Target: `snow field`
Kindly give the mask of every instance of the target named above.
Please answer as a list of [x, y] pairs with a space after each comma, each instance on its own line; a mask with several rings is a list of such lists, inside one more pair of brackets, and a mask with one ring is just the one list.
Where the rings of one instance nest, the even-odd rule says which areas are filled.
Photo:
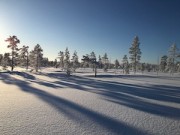
[[0, 73], [0, 134], [4, 135], [19, 134], [33, 135], [44, 134], [60, 134], [65, 135], [82, 134], [101, 135], [116, 134], [123, 135], [138, 134], [136, 135], [145, 134], [149, 135], [153, 134], [178, 135], [180, 132], [180, 99], [179, 94], [180, 90], [179, 77], [157, 76], [153, 74], [137, 75], [123, 75], [119, 73], [116, 75], [112, 72], [105, 73], [101, 72], [99, 73], [97, 78], [91, 77], [94, 75], [87, 70], [83, 73], [78, 72], [69, 77], [68, 77], [62, 72], [58, 72], [53, 69], [43, 69], [42, 72], [38, 74], [26, 72], [10, 74], [8, 73]]

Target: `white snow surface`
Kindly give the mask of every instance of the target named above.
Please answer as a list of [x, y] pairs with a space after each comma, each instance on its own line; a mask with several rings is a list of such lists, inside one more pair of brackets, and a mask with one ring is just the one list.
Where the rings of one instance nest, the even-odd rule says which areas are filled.
[[97, 78], [93, 77], [92, 69], [80, 69], [75, 73], [68, 77], [65, 73], [57, 69], [47, 68], [38, 73], [34, 73], [22, 71], [10, 73], [0, 72], [0, 135], [117, 135], [180, 135], [180, 76], [177, 74], [173, 76], [165, 74], [147, 73], [141, 74], [141, 73], [125, 75], [120, 72], [115, 73], [110, 71], [106, 73], [99, 71]]

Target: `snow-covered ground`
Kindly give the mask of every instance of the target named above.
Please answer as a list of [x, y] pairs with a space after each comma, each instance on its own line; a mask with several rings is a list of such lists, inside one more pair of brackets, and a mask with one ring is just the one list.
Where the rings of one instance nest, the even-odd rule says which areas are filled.
[[151, 73], [123, 75], [120, 71], [116, 75], [113, 71], [106, 73], [100, 72], [95, 79], [91, 70], [81, 69], [69, 77], [63, 72], [61, 72], [56, 69], [44, 69], [39, 73], [22, 72], [6, 73], [0, 73], [0, 135], [39, 135], [43, 134], [52, 135], [57, 134], [66, 135], [111, 135], [115, 134], [122, 135], [180, 135], [180, 75], [171, 76], [163, 74], [149, 74]]

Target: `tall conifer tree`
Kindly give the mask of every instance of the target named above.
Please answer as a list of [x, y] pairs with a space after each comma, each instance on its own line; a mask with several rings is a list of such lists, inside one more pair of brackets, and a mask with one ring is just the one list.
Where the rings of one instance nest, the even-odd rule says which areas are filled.
[[137, 66], [140, 60], [141, 56], [141, 51], [139, 47], [140, 44], [138, 36], [135, 36], [134, 40], [133, 41], [132, 45], [129, 49], [130, 58], [134, 72], [135, 74], [137, 70]]

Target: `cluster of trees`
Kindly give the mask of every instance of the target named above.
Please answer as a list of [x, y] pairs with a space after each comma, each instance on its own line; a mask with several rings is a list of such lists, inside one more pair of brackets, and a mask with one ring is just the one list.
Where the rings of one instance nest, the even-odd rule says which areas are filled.
[[176, 72], [180, 72], [180, 54], [179, 50], [176, 45], [176, 44], [171, 45], [171, 46], [168, 51], [168, 54], [161, 57], [160, 63], [158, 64], [140, 63], [141, 55], [142, 53], [139, 47], [140, 43], [139, 40], [140, 39], [136, 36], [133, 41], [132, 45], [129, 49], [129, 56], [130, 54], [129, 60], [130, 58], [130, 62], [129, 64], [127, 55], [124, 55], [122, 62], [122, 65], [119, 64], [118, 60], [115, 60], [115, 68], [117, 68], [119, 67], [123, 69], [123, 73], [124, 73], [128, 74], [130, 69], [136, 73], [137, 70], [142, 72], [142, 74], [145, 70], [149, 72], [151, 71], [155, 71], [158, 72], [158, 71], [165, 72], [169, 72], [172, 74]]
[[82, 62], [79, 62], [79, 58], [76, 51], [74, 51], [74, 52], [71, 59], [70, 58], [70, 53], [68, 49], [67, 47], [64, 52], [62, 51], [59, 52], [58, 55], [57, 59], [55, 59], [55, 66], [56, 68], [60, 68], [65, 71], [69, 74], [72, 72], [75, 72], [77, 68], [92, 68], [96, 75], [97, 71], [97, 68], [104, 69], [105, 73], [110, 66], [110, 65], [107, 54], [106, 52], [102, 58], [99, 54], [99, 58], [97, 61], [96, 55], [93, 50], [90, 54], [88, 54], [84, 55], [82, 59], [81, 58]]
[[7, 48], [11, 49], [11, 53], [4, 53], [4, 55], [0, 54], [0, 65], [3, 66], [3, 70], [7, 68], [7, 66], [11, 66], [11, 71], [13, 71], [14, 67], [18, 65], [19, 66], [27, 67], [25, 68], [28, 69], [31, 65], [37, 73], [41, 66], [46, 67], [48, 67], [46, 66], [60, 68], [65, 71], [69, 74], [72, 72], [75, 72], [77, 68], [81, 67], [82, 68], [92, 68], [96, 76], [97, 72], [97, 68], [102, 69], [107, 73], [108, 69], [114, 68], [116, 73], [117, 68], [118, 69], [123, 69], [123, 73], [128, 74], [130, 70], [134, 71], [135, 74], [137, 71], [141, 71], [142, 73], [146, 70], [150, 72], [151, 71], [158, 71], [174, 73], [175, 72], [180, 71], [180, 62], [177, 60], [180, 58], [180, 54], [176, 44], [173, 44], [170, 48], [167, 55], [162, 56], [159, 65], [154, 65], [146, 63], [140, 63], [141, 55], [142, 53], [140, 49], [140, 44], [138, 36], [135, 37], [130, 48], [129, 49], [129, 59], [127, 55], [126, 55], [122, 58], [122, 62], [121, 63], [116, 59], [114, 63], [111, 63], [111, 62], [108, 57], [108, 56], [106, 52], [101, 58], [100, 54], [96, 59], [96, 55], [94, 51], [93, 51], [89, 54], [84, 55], [80, 62], [79, 63], [79, 58], [77, 53], [75, 50], [74, 52], [71, 59], [70, 58], [70, 53], [67, 47], [64, 51], [59, 51], [57, 59], [54, 60], [56, 61], [49, 61], [48, 58], [43, 57], [43, 50], [39, 44], [35, 45], [34, 49], [30, 51], [29, 52], [29, 47], [24, 45], [21, 47], [19, 47], [20, 41], [16, 36], [10, 36], [5, 40], [8, 44]]
[[0, 65], [3, 66], [3, 69], [6, 69], [8, 65], [9, 66], [11, 67], [11, 71], [13, 71], [15, 66], [25, 66], [27, 70], [29, 66], [34, 67], [34, 68], [37, 72], [38, 70], [42, 64], [43, 60], [43, 51], [40, 45], [38, 44], [35, 46], [33, 50], [29, 51], [29, 47], [24, 45], [22, 47], [18, 47], [19, 43], [20, 45], [20, 40], [15, 36], [10, 36], [5, 40], [8, 44], [8, 46], [7, 46], [11, 51], [11, 53], [4, 53], [4, 55], [1, 54], [0, 57]]
[[[122, 60], [122, 65], [120, 65], [118, 60], [116, 58], [115, 63], [115, 68], [117, 69], [119, 67], [123, 69], [123, 73], [128, 74], [129, 74], [129, 71], [130, 69], [134, 71], [135, 74], [136, 72], [139, 68], [140, 64], [141, 65], [140, 61], [142, 52], [141, 51], [139, 45], [140, 47], [140, 44], [138, 36], [135, 36], [134, 41], [133, 39], [132, 45], [129, 49], [129, 56], [130, 54], [129, 58], [131, 62], [132, 63], [129, 63], [128, 58], [127, 54], [126, 56], [125, 54]], [[144, 70], [143, 68], [140, 70]]]
[[108, 67], [109, 67], [111, 66], [108, 59], [107, 53], [106, 52], [102, 58], [99, 54], [99, 57], [98, 62], [96, 56], [93, 50], [90, 54], [87, 54], [83, 56], [82, 62], [82, 66], [85, 67], [92, 67], [94, 72], [95, 72], [95, 78], [97, 73], [97, 68], [103, 69], [105, 73], [106, 72], [107, 72]]
[[60, 67], [61, 69], [66, 71], [69, 76], [72, 71], [72, 68], [75, 73], [75, 71], [79, 66], [80, 64], [78, 58], [77, 52], [75, 50], [74, 52], [71, 61], [70, 58], [70, 53], [67, 47], [64, 52], [62, 51], [59, 52], [58, 55], [59, 62], [57, 62], [56, 58], [55, 61], [55, 66], [56, 68]]
[[93, 68], [93, 72], [95, 68], [103, 69], [106, 73], [108, 69], [109, 68], [111, 67], [109, 59], [107, 53], [106, 53], [101, 57], [99, 54], [98, 61], [95, 54], [93, 50], [90, 54], [87, 54], [83, 56], [82, 62], [81, 66], [85, 68], [85, 67], [89, 67]]

